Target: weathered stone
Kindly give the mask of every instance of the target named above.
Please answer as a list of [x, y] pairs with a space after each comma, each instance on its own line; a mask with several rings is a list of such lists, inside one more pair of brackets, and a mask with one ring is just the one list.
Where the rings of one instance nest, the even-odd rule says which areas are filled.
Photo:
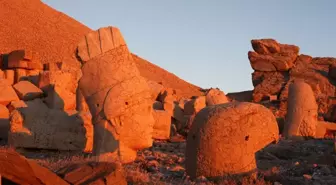
[[86, 62], [95, 57], [106, 52], [122, 46], [126, 46], [126, 44], [118, 28], [109, 26], [111, 27], [107, 27], [101, 28], [96, 31], [90, 33], [85, 36], [85, 39], [82, 39], [78, 45], [77, 49], [78, 51], [78, 56], [81, 58], [82, 62]]
[[254, 50], [255, 51], [260, 54], [266, 54], [279, 53], [280, 51], [280, 45], [276, 40], [272, 39], [254, 39], [256, 40], [251, 40], [252, 47]]
[[40, 70], [27, 70], [26, 73], [27, 77], [26, 75], [26, 79], [32, 83], [36, 86], [40, 85], [39, 84], [39, 76]]
[[127, 183], [124, 170], [120, 164], [102, 162], [98, 163], [94, 162], [87, 162], [83, 164], [74, 164], [68, 165], [59, 170], [57, 174], [70, 184], [78, 185], [83, 184], [106, 185], [118, 184], [119, 185], [127, 185]]
[[0, 139], [3, 140], [7, 140], [8, 136], [9, 128], [9, 111], [6, 106], [0, 104]]
[[153, 138], [156, 139], [160, 139], [164, 140], [165, 139], [169, 139], [170, 135], [171, 123], [171, 115], [169, 112], [161, 110], [154, 110], [153, 113], [153, 115], [155, 122], [153, 129]]
[[42, 90], [35, 86], [35, 85], [28, 81], [21, 81], [17, 83], [13, 86], [13, 87], [20, 99], [26, 101], [32, 100], [37, 98], [41, 98], [43, 95], [43, 94]]
[[27, 159], [16, 152], [11, 150], [5, 149], [0, 149], [0, 173], [2, 178], [8, 180], [13, 183], [19, 184], [40, 185], [69, 185], [69, 184], [52, 172], [45, 168], [37, 164], [35, 161]]
[[0, 104], [7, 106], [11, 101], [14, 101], [19, 100], [19, 99], [15, 91], [12, 87], [7, 81], [8, 80], [0, 79]]
[[191, 100], [186, 103], [184, 107], [184, 111], [185, 115], [192, 115], [196, 114], [202, 109], [205, 107], [206, 107], [206, 97], [204, 96], [198, 96], [200, 97], [196, 97], [196, 98]]
[[[82, 70], [83, 74], [79, 82], [79, 87], [88, 105], [93, 118], [94, 126], [94, 145], [93, 154], [100, 160], [108, 160], [119, 159], [121, 162], [126, 163], [134, 161], [136, 157], [137, 150], [146, 148], [152, 146], [152, 135], [154, 122], [152, 104], [153, 103], [150, 90], [147, 82], [140, 74], [123, 40], [122, 36], [118, 30], [111, 27], [98, 29], [101, 30], [108, 30], [112, 31], [112, 37], [114, 42], [110, 44], [106, 44], [106, 49], [102, 50], [99, 45], [95, 45], [97, 38], [92, 38], [102, 32], [100, 31], [95, 31], [86, 36], [80, 43], [78, 47], [78, 53], [84, 63]], [[82, 43], [89, 42], [88, 47]], [[107, 49], [108, 51], [102, 54]]]
[[311, 88], [308, 84], [301, 80], [295, 80], [289, 87], [289, 91], [286, 120], [285, 125], [284, 132], [284, 136], [290, 138], [314, 137], [316, 132], [317, 122], [317, 109], [318, 109], [314, 95], [314, 94]]
[[252, 74], [252, 77], [255, 87], [253, 91], [253, 101], [255, 102], [259, 102], [263, 100], [266, 100], [269, 96], [274, 95], [280, 95], [281, 90], [283, 89], [287, 82], [289, 78], [288, 73], [286, 72], [259, 72], [257, 71]]
[[196, 115], [187, 139], [186, 154], [186, 173], [192, 178], [196, 178], [200, 176], [204, 176], [208, 178], [214, 178], [226, 175], [235, 175], [253, 172], [257, 167], [255, 157], [255, 153], [270, 143], [278, 140], [279, 136], [279, 131], [276, 119], [270, 110], [260, 104], [234, 102], [234, 103], [221, 104], [207, 107], [203, 109]]
[[259, 54], [255, 52], [249, 51], [248, 53], [248, 57], [250, 61], [251, 67], [256, 71], [269, 71], [267, 72], [274, 71], [287, 71], [292, 68], [297, 57], [297, 55], [288, 55], [288, 56], [280, 54], [266, 55]]
[[226, 103], [229, 102], [229, 101], [226, 96], [224, 92], [218, 89], [211, 88], [206, 94], [206, 105], [209, 106], [213, 105]]
[[46, 71], [41, 73], [40, 74], [40, 79], [39, 86], [47, 95], [46, 102], [49, 108], [55, 109], [68, 110], [76, 110], [76, 98], [79, 76], [76, 72], [62, 71]]
[[176, 93], [176, 91], [174, 89], [170, 88], [164, 88], [164, 90], [163, 88], [159, 94], [158, 99], [157, 97], [158, 101], [165, 103], [163, 102], [173, 102], [177, 100]]
[[47, 149], [65, 150], [92, 151], [93, 128], [90, 115], [85, 113], [80, 113], [70, 116], [68, 116], [64, 111], [50, 109], [39, 99], [34, 99], [36, 100], [26, 102], [27, 107], [12, 111], [10, 115], [10, 123], [9, 144], [15, 147]]

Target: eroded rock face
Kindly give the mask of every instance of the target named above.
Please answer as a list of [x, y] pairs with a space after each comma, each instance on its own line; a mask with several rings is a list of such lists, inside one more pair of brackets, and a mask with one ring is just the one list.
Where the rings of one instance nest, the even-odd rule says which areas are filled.
[[255, 152], [256, 152], [272, 142], [278, 140], [279, 134], [278, 126], [275, 118], [271, 111], [261, 105], [250, 103], [238, 103], [233, 103], [221, 104], [207, 107], [203, 109], [196, 115], [187, 139], [186, 158], [186, 171], [189, 176], [193, 178], [200, 176], [204, 176], [208, 178], [213, 178], [231, 174], [242, 174], [251, 172], [256, 169]]
[[206, 94], [206, 105], [209, 106], [213, 105], [226, 103], [229, 102], [229, 101], [224, 92], [218, 89], [211, 88]]
[[299, 52], [299, 47], [292, 45], [280, 44], [272, 39], [261, 39], [259, 40], [252, 40], [251, 43], [253, 48], [255, 52], [249, 51], [248, 55], [252, 68], [257, 71], [287, 71], [292, 68], [297, 57]]
[[314, 137], [316, 133], [317, 123], [317, 113], [318, 107], [315, 99], [314, 94], [311, 88], [308, 84], [301, 80], [295, 80], [289, 87], [289, 91], [287, 111], [286, 120], [284, 131], [284, 136], [290, 138], [310, 137]]
[[16, 93], [14, 89], [12, 87], [8, 82], [8, 81], [4, 79], [0, 79], [0, 104], [7, 106], [11, 101], [15, 101], [19, 100], [19, 98]]
[[185, 115], [194, 115], [198, 113], [199, 111], [205, 107], [206, 107], [206, 97], [204, 96], [200, 96], [198, 97], [197, 97], [185, 103], [184, 107], [184, 111]]
[[35, 161], [29, 160], [22, 156], [17, 153], [17, 152], [5, 149], [0, 149], [0, 167], [1, 165], [0, 172], [2, 177], [8, 179], [8, 180], [17, 184], [24, 184], [45, 185], [49, 185], [53, 184], [62, 185], [70, 185], [68, 183], [49, 170], [37, 164]]
[[10, 121], [9, 144], [15, 147], [32, 148], [46, 149], [67, 150], [90, 151], [92, 150], [93, 135], [93, 131], [90, 114], [86, 113], [78, 113], [70, 116], [63, 111], [59, 110], [50, 109], [43, 103], [41, 99], [35, 99], [35, 100], [26, 102], [27, 107], [22, 107], [11, 112], [10, 117]]
[[[152, 113], [152, 106], [153, 102], [152, 98], [152, 94], [145, 79], [141, 76], [125, 43], [118, 29], [111, 27], [107, 27], [91, 33], [82, 40], [78, 46], [78, 54], [81, 58], [83, 63], [82, 71], [83, 75], [79, 82], [79, 87], [87, 103], [93, 118], [94, 127], [95, 133], [93, 154], [97, 156], [99, 160], [109, 160], [115, 158], [119, 159], [124, 163], [131, 162], [135, 159], [137, 150], [152, 146], [152, 136], [154, 121]], [[86, 46], [86, 42], [91, 43]]]

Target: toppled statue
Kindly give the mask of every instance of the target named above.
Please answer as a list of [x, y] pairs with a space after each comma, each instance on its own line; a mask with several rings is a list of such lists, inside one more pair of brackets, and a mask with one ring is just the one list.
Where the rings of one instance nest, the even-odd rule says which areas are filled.
[[99, 161], [108, 161], [117, 159], [124, 163], [135, 161], [137, 151], [152, 146], [152, 137], [154, 121], [152, 113], [152, 101], [151, 92], [146, 81], [140, 74], [136, 66], [124, 40], [119, 30], [113, 27], [106, 27], [90, 33], [78, 44], [78, 54], [83, 65], [82, 70], [83, 74], [79, 82], [79, 88], [85, 99], [92, 115], [94, 127], [94, 140], [93, 153]]
[[200, 176], [204, 176], [210, 179], [220, 177], [227, 175], [236, 175], [255, 174], [256, 167], [255, 153], [269, 144], [273, 142], [277, 142], [279, 138], [279, 131], [276, 119], [272, 112], [262, 105], [244, 102], [235, 102], [233, 103], [219, 104], [207, 107], [203, 109], [196, 115], [187, 138], [186, 153], [186, 173], [192, 178], [196, 178]]

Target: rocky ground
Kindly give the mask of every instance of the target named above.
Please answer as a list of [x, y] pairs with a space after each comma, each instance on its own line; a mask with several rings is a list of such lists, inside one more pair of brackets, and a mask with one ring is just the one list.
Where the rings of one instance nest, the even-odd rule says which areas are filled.
[[[143, 150], [138, 152], [138, 156], [135, 162], [124, 166], [127, 176], [127, 180], [129, 184], [221, 184], [246, 184], [260, 184], [307, 185], [331, 185], [336, 183], [336, 154], [334, 148], [333, 140], [317, 140], [295, 141], [285, 140], [281, 139], [278, 144], [272, 144], [256, 154], [258, 168], [260, 169], [257, 180], [247, 177], [241, 179], [237, 179], [228, 177], [218, 181], [211, 181], [202, 177], [191, 181], [185, 173], [184, 164], [184, 152], [187, 144], [183, 138], [174, 139], [167, 141], [162, 141], [156, 140], [151, 148]], [[18, 149], [19, 152], [28, 158], [36, 160], [40, 164], [48, 168], [57, 173], [58, 170], [69, 163], [80, 163], [89, 160], [90, 155], [84, 153], [38, 150], [22, 150]]]

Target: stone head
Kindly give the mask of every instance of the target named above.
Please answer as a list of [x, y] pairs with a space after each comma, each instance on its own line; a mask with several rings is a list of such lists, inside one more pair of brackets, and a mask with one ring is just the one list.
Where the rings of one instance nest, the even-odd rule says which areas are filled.
[[207, 107], [203, 109], [196, 115], [187, 139], [186, 164], [186, 169], [189, 176], [194, 177], [202, 175], [208, 177], [212, 177], [221, 176], [225, 174], [239, 174], [248, 172], [256, 168], [255, 159], [255, 153], [262, 148], [271, 143], [278, 140], [279, 136], [278, 126], [275, 118], [271, 111], [261, 105], [249, 103], [227, 103]]

